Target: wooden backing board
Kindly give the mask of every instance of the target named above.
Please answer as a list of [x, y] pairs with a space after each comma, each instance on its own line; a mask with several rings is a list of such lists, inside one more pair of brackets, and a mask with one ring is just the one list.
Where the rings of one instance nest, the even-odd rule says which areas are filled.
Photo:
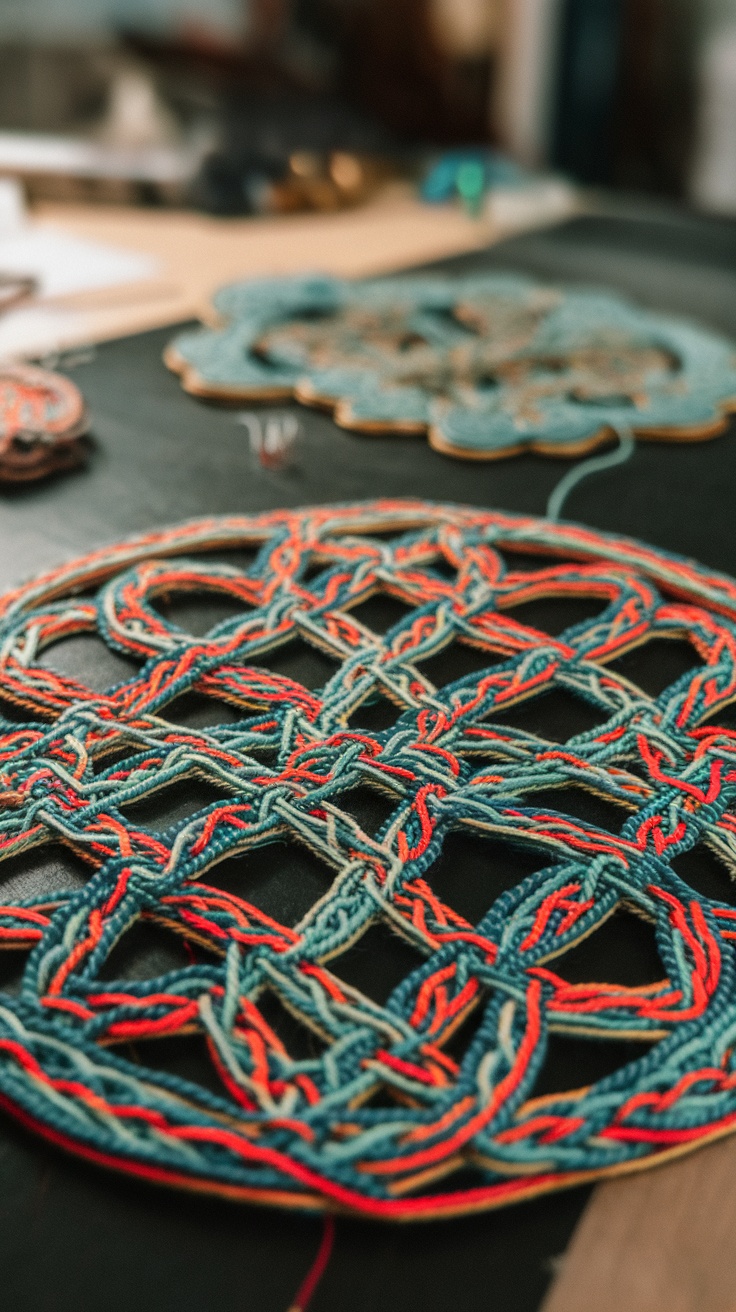
[[731, 1135], [668, 1165], [599, 1185], [581, 1219], [541, 1312], [733, 1312], [736, 1308], [736, 1137]]

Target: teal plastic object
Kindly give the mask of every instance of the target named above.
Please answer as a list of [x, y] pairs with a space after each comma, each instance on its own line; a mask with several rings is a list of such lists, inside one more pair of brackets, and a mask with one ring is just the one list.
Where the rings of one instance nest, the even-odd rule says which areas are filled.
[[166, 363], [181, 374], [185, 388], [196, 395], [251, 401], [295, 398], [305, 403], [332, 407], [338, 425], [360, 431], [427, 432], [432, 447], [454, 456], [481, 459], [504, 457], [526, 449], [559, 456], [576, 456], [607, 441], [613, 432], [630, 431], [643, 438], [694, 440], [716, 435], [736, 405], [736, 348], [732, 342], [692, 323], [647, 311], [603, 290], [554, 288], [514, 274], [459, 279], [407, 277], [353, 283], [319, 276], [247, 281], [227, 286], [216, 295], [214, 306], [222, 327], [183, 332], [167, 348]]
[[496, 187], [520, 187], [529, 181], [530, 175], [512, 160], [497, 152], [484, 149], [448, 151], [432, 164], [422, 182], [420, 189], [420, 195], [424, 201], [432, 204], [443, 203], [459, 198], [471, 212], [479, 212], [486, 192]]

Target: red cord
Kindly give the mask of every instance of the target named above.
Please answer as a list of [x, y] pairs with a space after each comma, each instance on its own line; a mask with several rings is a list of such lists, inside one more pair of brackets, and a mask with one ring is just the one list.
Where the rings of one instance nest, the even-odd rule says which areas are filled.
[[335, 1237], [335, 1225], [334, 1216], [325, 1216], [323, 1233], [319, 1247], [313, 1263], [287, 1312], [306, 1312], [329, 1263], [333, 1249]]

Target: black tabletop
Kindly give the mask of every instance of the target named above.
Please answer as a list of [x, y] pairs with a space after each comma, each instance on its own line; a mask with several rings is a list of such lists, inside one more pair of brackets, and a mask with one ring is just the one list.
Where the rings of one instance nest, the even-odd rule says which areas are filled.
[[[168, 329], [102, 345], [89, 362], [68, 369], [87, 396], [93, 419], [93, 447], [87, 468], [62, 478], [0, 494], [0, 587], [7, 587], [48, 566], [140, 530], [210, 513], [241, 512], [381, 496], [417, 496], [541, 514], [566, 464], [531, 455], [486, 464], [447, 459], [416, 437], [354, 435], [338, 430], [327, 415], [299, 410], [304, 432], [292, 467], [264, 470], [252, 459], [238, 411], [187, 398], [160, 361]], [[21, 1312], [193, 1310], [285, 1312], [313, 1258], [322, 1229], [318, 1220], [183, 1196], [139, 1185], [65, 1157], [0, 1118], [0, 1241], [4, 1305]], [[335, 1251], [312, 1312], [360, 1312], [391, 1307], [405, 1311], [534, 1312], [589, 1194], [580, 1189], [475, 1218], [403, 1228], [340, 1220]], [[614, 286], [655, 307], [687, 314], [736, 336], [736, 225], [653, 211], [647, 214], [582, 218], [437, 267], [463, 271], [513, 268], [554, 279]], [[640, 443], [628, 464], [592, 476], [571, 493], [564, 515], [597, 528], [623, 532], [736, 575], [736, 541], [731, 516], [736, 497], [736, 445], [733, 428], [703, 445]]]

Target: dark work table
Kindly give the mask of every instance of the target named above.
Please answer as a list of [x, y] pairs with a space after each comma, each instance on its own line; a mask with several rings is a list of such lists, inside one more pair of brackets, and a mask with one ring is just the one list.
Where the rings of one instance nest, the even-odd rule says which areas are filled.
[[[3, 589], [63, 560], [141, 530], [193, 517], [386, 496], [412, 496], [540, 514], [568, 463], [531, 455], [487, 463], [453, 460], [433, 452], [420, 437], [355, 435], [339, 430], [323, 412], [298, 410], [304, 432], [292, 468], [266, 471], [253, 460], [237, 410], [193, 400], [161, 363], [162, 350], [174, 330], [168, 329], [101, 345], [89, 362], [68, 369], [85, 394], [92, 414], [92, 447], [87, 468], [43, 484], [0, 492], [0, 584]], [[196, 1312], [285, 1312], [315, 1253], [322, 1229], [319, 1220], [177, 1195], [131, 1182], [61, 1155], [0, 1117], [0, 1245], [4, 1306], [19, 1312], [128, 1312]], [[392, 1308], [406, 1312], [535, 1312], [590, 1193], [579, 1189], [476, 1218], [404, 1227], [339, 1220], [335, 1252], [311, 1312], [364, 1312]], [[736, 338], [736, 225], [655, 209], [640, 211], [586, 217], [433, 267], [464, 272], [513, 268], [545, 278], [612, 286], [656, 308], [687, 314]], [[564, 517], [633, 536], [736, 575], [736, 540], [732, 518], [736, 495], [735, 424], [721, 437], [702, 444], [640, 443], [628, 464], [590, 477], [571, 493]]]

